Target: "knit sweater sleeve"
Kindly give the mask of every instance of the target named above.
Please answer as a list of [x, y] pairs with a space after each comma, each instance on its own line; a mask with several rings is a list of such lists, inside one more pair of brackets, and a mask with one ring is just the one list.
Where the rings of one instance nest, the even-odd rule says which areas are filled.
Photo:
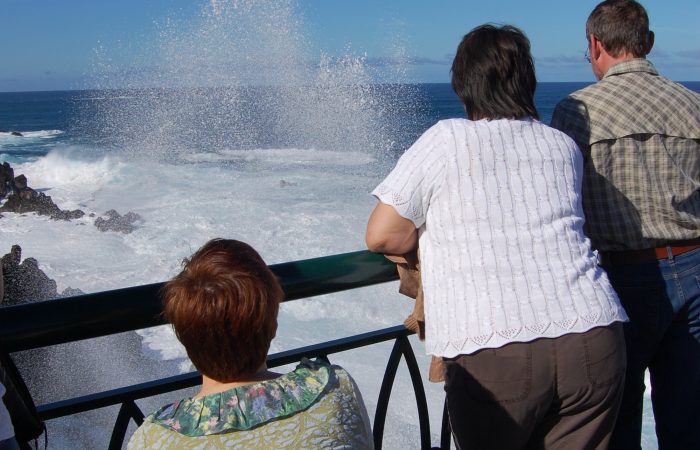
[[427, 213], [431, 198], [440, 187], [444, 178], [446, 148], [455, 140], [450, 136], [452, 131], [442, 122], [438, 122], [428, 130], [403, 154], [390, 174], [376, 187], [372, 193], [379, 201], [393, 207], [402, 216], [412, 221], [418, 229], [425, 223]]

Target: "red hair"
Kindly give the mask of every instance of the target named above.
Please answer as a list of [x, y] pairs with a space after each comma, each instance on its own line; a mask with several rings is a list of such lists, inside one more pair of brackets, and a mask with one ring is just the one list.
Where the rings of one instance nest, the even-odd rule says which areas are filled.
[[221, 382], [230, 382], [255, 373], [265, 361], [270, 344], [276, 332], [278, 308], [284, 294], [279, 282], [256, 251], [247, 244], [236, 240], [214, 239], [208, 242], [185, 262], [182, 272], [164, 285], [162, 292], [165, 318], [173, 325], [177, 337], [184, 346], [191, 361], [201, 373], [214, 380]]

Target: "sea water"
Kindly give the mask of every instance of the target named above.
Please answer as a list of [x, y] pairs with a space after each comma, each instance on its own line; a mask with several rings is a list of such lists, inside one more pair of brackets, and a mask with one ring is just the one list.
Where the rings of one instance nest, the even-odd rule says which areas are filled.
[[[163, 24], [155, 54], [143, 54], [151, 69], [141, 73], [121, 72], [106, 58], [96, 64], [95, 89], [59, 92], [0, 93], [0, 160], [26, 176], [29, 186], [50, 196], [61, 209], [83, 209], [85, 217], [70, 221], [55, 221], [41, 215], [4, 213], [0, 221], [0, 253], [6, 253], [12, 244], [21, 244], [24, 257], [37, 258], [40, 268], [56, 281], [59, 291], [70, 287], [92, 292], [163, 281], [177, 273], [183, 260], [212, 237], [240, 239], [254, 246], [270, 264], [364, 249], [364, 227], [375, 201], [369, 194], [412, 141], [437, 120], [465, 115], [449, 84], [405, 84], [400, 75], [376, 77], [360, 55], [319, 55], [310, 66], [302, 25], [285, 2], [263, 2], [257, 10], [204, 10], [197, 22]], [[38, 404], [193, 370], [183, 349], [167, 326], [35, 351], [25, 374]], [[271, 348], [272, 353], [402, 323], [412, 308], [412, 300], [398, 294], [396, 282], [382, 285], [285, 303], [280, 310], [279, 330]], [[117, 409], [107, 410], [49, 422], [49, 439], [53, 448], [102, 448], [109, 437]], [[384, 438], [385, 448], [418, 448], [417, 414], [410, 381], [403, 367], [392, 390]], [[331, 356], [332, 362], [345, 366], [358, 382], [372, 417], [391, 345], [383, 344]], [[427, 382], [428, 359], [421, 342], [411, 339], [424, 375], [434, 444], [438, 443], [444, 394], [440, 385]], [[535, 100], [543, 122], [549, 122], [555, 103], [587, 83], [539, 83]], [[143, 218], [132, 233], [100, 232], [94, 225], [95, 219], [110, 209], [136, 212]], [[138, 403], [147, 412], [186, 393], [178, 392]], [[654, 448], [653, 419], [647, 405], [644, 436], [646, 448]], [[699, 82], [688, 86], [700, 91]]]

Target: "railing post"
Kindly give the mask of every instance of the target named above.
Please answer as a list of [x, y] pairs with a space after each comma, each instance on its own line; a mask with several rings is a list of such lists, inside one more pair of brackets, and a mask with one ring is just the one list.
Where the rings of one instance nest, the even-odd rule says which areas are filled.
[[445, 398], [442, 417], [441, 435], [440, 444], [440, 450], [450, 450], [451, 444], [451, 426], [449, 421], [449, 417], [447, 403], [447, 399]]
[[407, 337], [398, 338], [406, 361], [413, 386], [417, 404], [421, 442], [421, 449], [431, 449], [431, 444], [430, 428], [427, 402], [420, 372], [416, 359], [409, 341]]
[[144, 415], [133, 400], [125, 400], [122, 404], [115, 422], [108, 449], [111, 450], [118, 450], [122, 447], [130, 419], [133, 419], [139, 427], [144, 421]]
[[431, 438], [427, 402], [418, 365], [407, 336], [397, 337], [388, 362], [381, 387], [376, 409], [373, 429], [375, 448], [377, 450], [381, 449], [383, 440], [384, 428], [389, 399], [401, 356], [405, 357], [415, 394], [418, 412], [421, 445], [421, 449], [427, 450], [431, 448]]

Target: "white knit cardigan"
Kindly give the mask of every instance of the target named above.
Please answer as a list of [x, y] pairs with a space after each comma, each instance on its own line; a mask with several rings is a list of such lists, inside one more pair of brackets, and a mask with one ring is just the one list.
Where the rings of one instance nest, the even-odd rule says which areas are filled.
[[382, 202], [393, 206], [400, 215], [413, 221], [418, 230], [425, 305], [427, 354], [448, 357], [469, 354], [484, 348], [496, 348], [511, 342], [524, 342], [543, 337], [558, 337], [568, 333], [581, 332], [617, 321], [626, 321], [627, 317], [605, 273], [597, 264], [588, 239], [583, 234], [584, 216], [581, 201], [582, 157], [575, 143], [562, 133], [534, 120], [479, 120], [450, 119], [439, 122], [424, 133], [400, 159], [392, 172], [372, 193]]

